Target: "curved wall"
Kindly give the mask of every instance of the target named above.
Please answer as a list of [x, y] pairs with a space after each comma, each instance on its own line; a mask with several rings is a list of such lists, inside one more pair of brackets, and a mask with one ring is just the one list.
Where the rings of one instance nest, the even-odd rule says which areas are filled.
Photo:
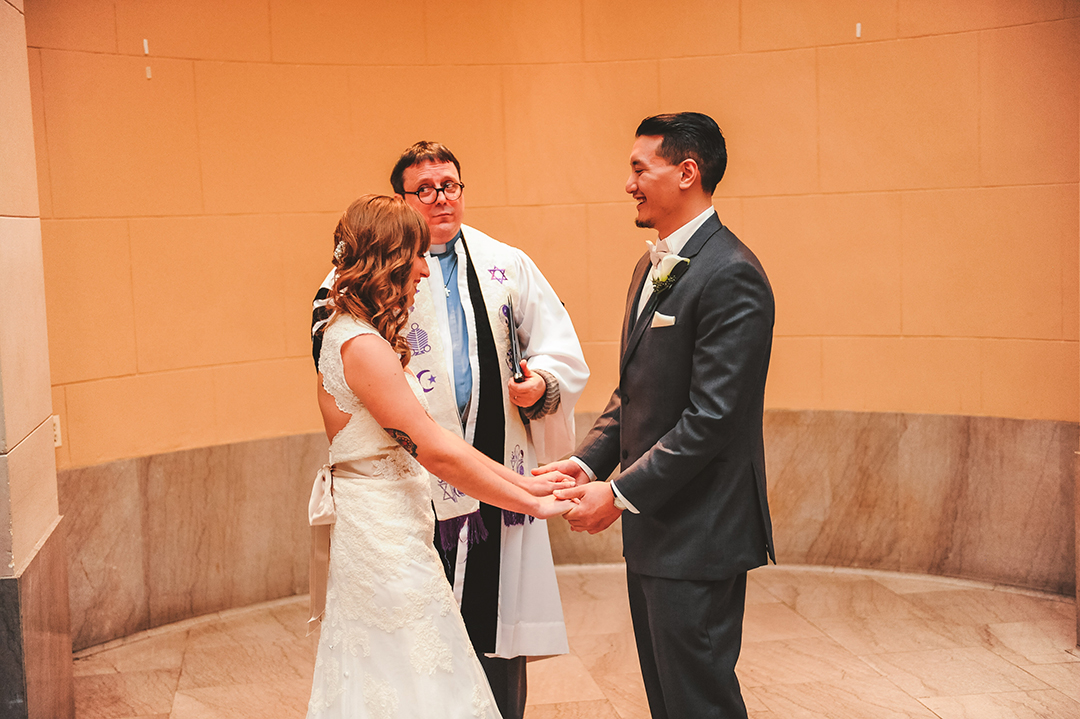
[[[1076, 423], [940, 415], [806, 410], [767, 410], [765, 417], [766, 468], [778, 563], [856, 567], [966, 578], [1062, 594], [1073, 594], [1076, 584], [1074, 523], [1074, 452], [1080, 438]], [[596, 536], [572, 534], [565, 522], [550, 522], [554, 556], [564, 563], [621, 562], [621, 540], [617, 525]]]
[[[647, 234], [632, 228], [633, 209], [622, 190], [634, 126], [646, 114], [683, 109], [708, 111], [726, 131], [731, 161], [714, 202], [722, 217], [760, 256], [776, 290], [778, 318], [767, 400], [770, 487], [782, 560], [925, 571], [1058, 591], [1074, 586], [1072, 467], [1062, 461], [1077, 444], [1080, 241], [1080, 5], [1072, 1], [797, 3], [775, 0], [643, 2], [572, 0], [387, 3], [323, 0], [176, 1], [25, 0], [54, 407], [66, 441], [57, 451], [60, 508], [71, 520], [72, 613], [77, 647], [202, 612], [303, 591], [304, 556], [284, 557], [277, 540], [305, 541], [285, 507], [300, 506], [320, 442], [307, 335], [309, 299], [328, 267], [331, 231], [341, 210], [360, 193], [389, 191], [387, 174], [400, 149], [422, 137], [444, 141], [462, 158], [470, 223], [529, 251], [564, 299], [594, 370], [579, 423], [601, 408], [616, 380], [617, 338], [627, 280]], [[610, 557], [617, 536], [585, 539], [554, 533], [564, 562]], [[244, 520], [230, 529], [219, 503]]]
[[[1066, 594], [1075, 586], [1072, 459], [1079, 433], [1075, 423], [904, 414], [769, 410], [766, 415], [767, 470], [778, 562], [870, 568], [968, 578]], [[180, 619], [307, 591], [309, 531], [304, 513], [312, 476], [325, 459], [326, 436], [310, 434], [189, 450], [58, 472], [60, 507], [67, 525], [73, 644], [77, 650]], [[595, 536], [570, 533], [565, 521], [548, 522], [556, 563], [568, 564], [622, 561], [620, 524]], [[596, 413], [581, 413], [578, 430], [582, 435]]]
[[1076, 421], [1078, 417], [1078, 112], [1080, 11], [1073, 2], [951, 3], [948, 12], [928, 0], [860, 4], [682, 0], [657, 13], [651, 3], [592, 0], [390, 4], [334, 0], [250, 0], [244, 3], [27, 0], [26, 17], [40, 192], [54, 406], [65, 431], [58, 466], [75, 467], [181, 449], [318, 430], [307, 341], [308, 302], [328, 265], [330, 234], [341, 210], [361, 192], [388, 192], [387, 174], [399, 150], [422, 136], [446, 141], [462, 159], [470, 222], [529, 251], [563, 297], [578, 327], [595, 375], [581, 408], [599, 411], [615, 378], [618, 328], [630, 268], [648, 235], [632, 227], [633, 208], [623, 189], [633, 128], [647, 114], [693, 107], [715, 115], [728, 136], [731, 161], [715, 200], [722, 217], [761, 257], [778, 295], [777, 339], [767, 402], [774, 408], [920, 412]]

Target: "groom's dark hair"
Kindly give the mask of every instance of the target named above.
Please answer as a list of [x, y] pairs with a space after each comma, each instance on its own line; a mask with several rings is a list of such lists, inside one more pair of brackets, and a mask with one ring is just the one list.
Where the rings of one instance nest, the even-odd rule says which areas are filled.
[[440, 143], [422, 140], [407, 148], [399, 158], [392, 171], [390, 178], [391, 184], [395, 194], [404, 195], [403, 172], [410, 167], [429, 162], [436, 163], [452, 163], [458, 172], [459, 180], [461, 175], [460, 163], [451, 151], [445, 146]]
[[663, 138], [657, 154], [672, 164], [678, 164], [687, 159], [693, 159], [698, 165], [704, 190], [711, 196], [724, 174], [727, 162], [726, 144], [720, 128], [712, 118], [705, 114], [693, 112], [682, 112], [657, 115], [644, 119], [637, 128], [636, 136], [659, 136]]

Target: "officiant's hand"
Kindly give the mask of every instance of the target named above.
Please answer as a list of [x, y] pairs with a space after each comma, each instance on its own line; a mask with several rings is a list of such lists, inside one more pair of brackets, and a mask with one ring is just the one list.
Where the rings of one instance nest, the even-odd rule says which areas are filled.
[[575, 486], [587, 483], [591, 481], [590, 477], [578, 463], [570, 459], [566, 459], [547, 464], [536, 468], [531, 471], [535, 475], [542, 474], [546, 472], [556, 471], [573, 478]]
[[574, 487], [576, 483], [573, 478], [559, 471], [549, 471], [538, 473], [536, 469], [529, 474], [520, 477], [519, 486], [534, 496], [543, 497], [552, 494], [554, 490]]
[[525, 379], [520, 382], [516, 382], [512, 379], [507, 382], [508, 394], [511, 403], [518, 407], [527, 408], [531, 407], [543, 397], [547, 388], [547, 384], [541, 376], [532, 372], [528, 367], [525, 360], [521, 360], [521, 366]]
[[622, 511], [615, 507], [613, 490], [608, 482], [596, 481], [569, 489], [560, 489], [553, 492], [558, 499], [577, 500], [577, 505], [564, 515], [573, 531], [584, 531], [595, 534], [605, 529], [621, 516]]

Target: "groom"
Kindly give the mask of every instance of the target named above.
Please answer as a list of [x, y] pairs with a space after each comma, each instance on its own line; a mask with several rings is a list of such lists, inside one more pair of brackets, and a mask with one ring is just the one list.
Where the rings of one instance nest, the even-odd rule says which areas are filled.
[[[581, 502], [566, 517], [575, 531], [600, 532], [621, 516], [631, 612], [644, 683], [653, 719], [747, 716], [734, 668], [740, 651], [747, 571], [774, 558], [766, 493], [762, 427], [764, 390], [772, 340], [774, 305], [770, 284], [756, 257], [718, 218], [710, 199], [726, 168], [726, 147], [721, 132], [711, 117], [696, 112], [647, 117], [638, 128], [630, 159], [631, 171], [625, 189], [637, 202], [637, 226], [656, 230], [659, 239], [638, 262], [629, 288], [621, 342], [620, 381], [605, 409], [571, 459], [550, 465], [578, 478], [579, 486], [555, 494]], [[618, 466], [623, 470], [614, 482], [588, 482], [609, 475]]]

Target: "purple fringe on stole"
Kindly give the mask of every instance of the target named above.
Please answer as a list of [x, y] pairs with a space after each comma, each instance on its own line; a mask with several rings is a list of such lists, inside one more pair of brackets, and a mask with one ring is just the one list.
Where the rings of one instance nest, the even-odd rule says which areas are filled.
[[488, 536], [487, 530], [483, 523], [479, 510], [466, 515], [461, 515], [450, 519], [437, 521], [440, 543], [444, 552], [448, 552], [456, 547], [463, 527], [468, 523], [467, 542], [468, 546], [473, 546], [486, 540]]
[[[505, 526], [515, 526], [524, 524], [527, 515], [503, 509], [502, 512], [503, 521]], [[536, 517], [528, 516], [528, 519], [530, 523], [534, 522]]]

